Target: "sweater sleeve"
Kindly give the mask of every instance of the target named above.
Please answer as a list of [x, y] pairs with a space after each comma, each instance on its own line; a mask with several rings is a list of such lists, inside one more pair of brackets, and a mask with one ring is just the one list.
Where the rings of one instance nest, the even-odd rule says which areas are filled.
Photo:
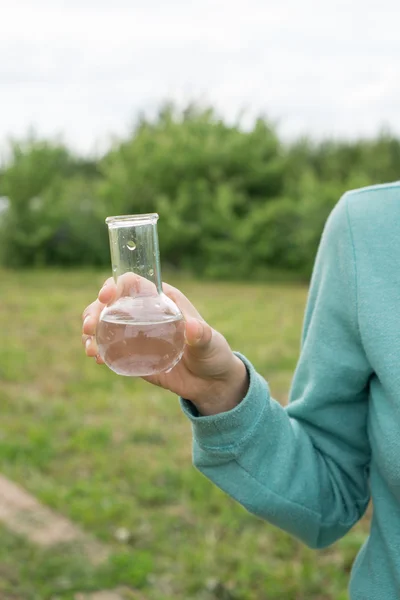
[[346, 194], [333, 210], [325, 226], [314, 267], [304, 321], [300, 356], [294, 375], [288, 406], [284, 408], [271, 397], [268, 385], [247, 359], [239, 354], [248, 369], [250, 383], [247, 395], [234, 410], [214, 416], [199, 416], [191, 403], [181, 398], [181, 406], [193, 425], [193, 462], [201, 472], [251, 512], [297, 537], [313, 548], [325, 547], [341, 537], [361, 518], [369, 502], [369, 472], [370, 450], [367, 433], [368, 385], [372, 372], [362, 345], [357, 313], [357, 290], [355, 254], [347, 206], [348, 198]]

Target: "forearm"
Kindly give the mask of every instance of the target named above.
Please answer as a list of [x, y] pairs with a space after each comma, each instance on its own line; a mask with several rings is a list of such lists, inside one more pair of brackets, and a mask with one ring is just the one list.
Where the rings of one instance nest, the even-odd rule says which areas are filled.
[[[361, 496], [345, 473], [327, 456], [315, 448], [309, 435], [297, 420], [290, 418], [286, 410], [271, 398], [267, 384], [249, 364], [250, 384], [247, 396], [232, 411], [209, 417], [198, 417], [191, 415], [194, 434], [194, 465], [216, 484], [253, 513], [298, 537], [312, 547], [327, 545], [343, 535], [360, 518], [368, 502], [368, 495]], [[190, 406], [183, 403], [184, 410], [190, 414]]]

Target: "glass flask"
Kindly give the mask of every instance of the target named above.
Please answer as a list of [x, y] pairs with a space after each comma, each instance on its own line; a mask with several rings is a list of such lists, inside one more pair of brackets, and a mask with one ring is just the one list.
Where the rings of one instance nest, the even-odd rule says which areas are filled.
[[102, 310], [96, 333], [96, 339], [100, 356], [108, 367], [119, 375], [132, 376], [147, 376], [169, 371], [178, 363], [182, 356], [185, 342], [184, 332], [185, 326], [183, 315], [175, 303], [164, 294], [162, 290], [157, 228], [158, 214], [150, 214], [108, 217], [106, 221], [108, 227], [113, 275], [117, 288], [116, 299]]

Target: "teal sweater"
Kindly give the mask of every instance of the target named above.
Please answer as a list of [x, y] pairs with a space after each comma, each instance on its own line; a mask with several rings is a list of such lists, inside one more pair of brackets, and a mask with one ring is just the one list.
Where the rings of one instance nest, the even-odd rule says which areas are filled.
[[331, 544], [346, 534], [365, 512], [371, 495], [374, 507], [370, 533], [354, 564], [350, 584], [351, 600], [399, 600], [400, 596], [400, 183], [367, 188], [346, 193], [329, 216], [321, 241], [311, 282], [302, 338], [301, 352], [294, 376], [288, 406], [283, 408], [271, 397], [268, 385], [246, 358], [240, 355], [249, 372], [250, 386], [247, 395], [234, 410], [214, 416], [201, 417], [190, 402], [181, 399], [182, 408], [192, 423], [194, 463], [199, 470], [251, 512], [299, 538], [312, 548], [322, 548]]

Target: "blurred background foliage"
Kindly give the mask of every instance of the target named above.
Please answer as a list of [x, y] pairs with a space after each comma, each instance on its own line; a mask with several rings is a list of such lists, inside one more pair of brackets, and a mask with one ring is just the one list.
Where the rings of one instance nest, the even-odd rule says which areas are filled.
[[141, 116], [126, 139], [116, 141], [107, 153], [97, 158], [79, 157], [60, 141], [41, 139], [31, 134], [23, 140], [11, 140], [0, 168], [0, 264], [8, 267], [55, 266], [105, 266], [109, 264], [108, 242], [104, 220], [107, 215], [158, 212], [162, 263], [170, 268], [213, 279], [260, 279], [274, 270], [305, 279], [309, 277], [324, 223], [333, 206], [347, 189], [399, 179], [400, 141], [386, 131], [371, 140], [343, 141], [301, 139], [291, 143], [280, 141], [275, 125], [264, 118], [259, 118], [249, 130], [230, 124], [221, 119], [213, 109], [190, 105], [182, 111], [170, 104], [165, 104], [154, 119]]

